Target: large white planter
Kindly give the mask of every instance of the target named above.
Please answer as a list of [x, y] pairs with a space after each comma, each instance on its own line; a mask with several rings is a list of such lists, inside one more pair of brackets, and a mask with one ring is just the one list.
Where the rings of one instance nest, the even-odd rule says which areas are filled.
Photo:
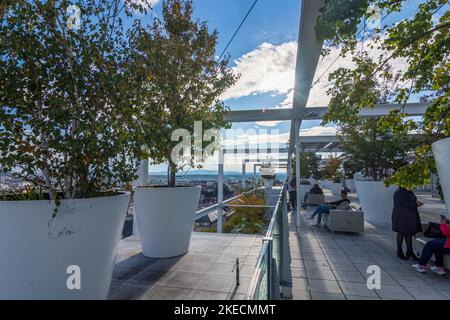
[[271, 190], [273, 187], [273, 185], [274, 179], [265, 179], [264, 177], [263, 181], [264, 180], [265, 189], [267, 190]]
[[363, 181], [355, 180], [355, 184], [358, 195], [359, 201], [365, 216], [365, 220], [374, 224], [383, 225], [387, 225], [392, 223], [393, 195], [397, 188], [396, 186], [385, 187], [384, 182], [380, 181]]
[[342, 189], [342, 183], [337, 183], [331, 182], [328, 189], [330, 189], [330, 191], [335, 195], [339, 195], [339, 197]]
[[303, 201], [305, 196], [307, 192], [309, 192], [310, 189], [311, 191], [312, 185], [305, 185], [301, 184], [300, 187], [301, 199], [299, 200]]
[[137, 219], [143, 254], [148, 257], [155, 258], [166, 258], [179, 256], [188, 252], [195, 218], [198, 207], [201, 187], [179, 187], [175, 188], [163, 187], [137, 187], [134, 194], [135, 208], [135, 212]]
[[449, 216], [450, 216], [450, 138], [448, 138], [437, 142], [432, 145], [434, 156], [436, 163], [439, 179], [442, 189]]
[[[89, 199], [63, 200], [54, 219], [52, 216], [55, 205], [49, 201], [0, 201], [0, 299], [107, 299], [117, 251], [123, 228], [129, 202], [129, 193], [115, 196]], [[72, 281], [79, 273], [80, 289], [69, 290], [68, 284], [78, 284]]]
[[325, 188], [328, 189], [331, 183], [331, 181], [327, 180], [321, 180], [319, 181], [319, 185], [321, 188]]
[[353, 179], [346, 179], [346, 185], [348, 189], [352, 192], [355, 192], [356, 190], [355, 184], [355, 180]]

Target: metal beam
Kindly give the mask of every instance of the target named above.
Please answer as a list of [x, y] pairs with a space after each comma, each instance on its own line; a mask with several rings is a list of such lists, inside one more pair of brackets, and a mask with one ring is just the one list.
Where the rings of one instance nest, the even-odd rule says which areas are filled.
[[223, 196], [224, 174], [224, 154], [220, 150], [219, 154], [219, 158], [218, 179], [218, 193], [217, 224], [217, 233], [222, 233], [223, 231]]
[[[263, 110], [250, 110], [228, 111], [225, 115], [225, 120], [233, 123], [248, 122], [280, 121], [294, 120], [296, 114], [294, 109], [265, 109]], [[378, 117], [386, 115], [393, 110], [399, 110], [403, 109], [402, 111], [409, 116], [420, 116], [424, 115], [427, 109], [432, 103], [409, 103], [405, 105], [401, 104], [378, 104], [371, 108], [365, 108], [360, 111], [359, 114], [361, 118], [372, 117]], [[328, 107], [310, 107], [305, 109], [303, 117], [303, 120], [322, 120], [324, 116], [328, 111]]]
[[324, 0], [303, 0], [301, 6], [300, 30], [299, 33], [295, 77], [293, 107], [293, 120], [299, 120], [298, 126], [292, 121], [291, 126], [291, 136], [289, 150], [290, 155], [294, 152], [295, 142], [298, 133], [296, 129], [301, 127], [313, 80], [315, 75], [321, 52], [324, 43], [317, 41], [315, 27], [317, 19], [320, 13], [319, 10], [324, 4]]

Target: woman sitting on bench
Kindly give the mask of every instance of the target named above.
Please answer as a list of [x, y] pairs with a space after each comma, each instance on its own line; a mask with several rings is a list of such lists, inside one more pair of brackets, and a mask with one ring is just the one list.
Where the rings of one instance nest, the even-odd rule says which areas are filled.
[[441, 222], [440, 228], [442, 233], [448, 238], [444, 239], [435, 239], [428, 242], [426, 244], [422, 251], [421, 258], [418, 262], [419, 263], [412, 266], [415, 270], [421, 273], [426, 272], [426, 265], [433, 255], [435, 256], [435, 266], [430, 270], [440, 275], [445, 275], [446, 272], [443, 266], [444, 264], [444, 254], [450, 255], [450, 224], [448, 219], [443, 218]]

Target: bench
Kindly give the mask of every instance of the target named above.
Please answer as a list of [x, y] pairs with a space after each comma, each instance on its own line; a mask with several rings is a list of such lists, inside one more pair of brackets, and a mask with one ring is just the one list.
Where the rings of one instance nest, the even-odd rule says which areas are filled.
[[324, 204], [325, 200], [325, 196], [322, 194], [308, 194], [307, 197], [307, 205], [319, 206], [320, 205]]
[[[423, 235], [423, 231], [422, 233], [418, 233], [415, 237], [413, 244], [413, 248], [417, 256], [420, 256], [425, 245], [428, 241], [433, 240], [433, 238], [429, 238]], [[444, 266], [445, 268], [450, 270], [450, 255], [444, 255]], [[422, 229], [425, 233], [428, 227], [428, 223], [422, 223]], [[434, 261], [434, 254], [431, 260]]]
[[323, 220], [325, 225], [330, 231], [335, 232], [339, 232], [360, 233], [364, 232], [364, 213], [358, 205], [352, 203], [349, 210], [330, 210], [330, 213], [323, 215]]

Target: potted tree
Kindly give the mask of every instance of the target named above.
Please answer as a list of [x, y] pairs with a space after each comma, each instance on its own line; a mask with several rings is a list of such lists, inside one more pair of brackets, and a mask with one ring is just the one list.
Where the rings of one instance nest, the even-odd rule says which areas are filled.
[[393, 194], [396, 190], [396, 186], [385, 187], [384, 180], [407, 162], [408, 153], [412, 147], [412, 143], [408, 136], [408, 127], [405, 125], [402, 133], [398, 132], [395, 135], [389, 128], [383, 127], [379, 119], [364, 119], [350, 125], [341, 127], [339, 133], [339, 137], [345, 156], [350, 159], [357, 159], [362, 168], [362, 176], [365, 178], [354, 181], [360, 203], [365, 213], [366, 220], [374, 223], [383, 224], [390, 224], [393, 205]]
[[432, 146], [433, 151], [439, 178], [441, 188], [443, 197], [446, 202], [449, 215], [450, 215], [450, 167], [449, 163], [450, 155], [450, 138], [448, 138], [435, 142]]
[[276, 177], [275, 171], [271, 164], [271, 162], [267, 162], [262, 164], [260, 169], [261, 179], [263, 180], [264, 184], [266, 190], [271, 190], [273, 186], [274, 181]]
[[362, 170], [364, 166], [363, 166], [362, 162], [358, 159], [356, 159], [346, 158], [343, 163], [343, 167], [345, 183], [345, 187], [352, 192], [356, 192], [355, 179], [355, 174], [356, 174]]
[[340, 170], [341, 164], [341, 160], [337, 156], [331, 155], [327, 160], [324, 170], [325, 177], [326, 179], [322, 185], [336, 195], [339, 195], [342, 188], [341, 174]]
[[[313, 185], [319, 177], [319, 165], [321, 158], [313, 152], [302, 152], [300, 158], [301, 158], [300, 165], [300, 174], [301, 178], [300, 185], [300, 189], [301, 199], [304, 199], [305, 195], [311, 189]], [[292, 160], [291, 168], [293, 168], [293, 173], [296, 174], [295, 170], [296, 166], [296, 161], [295, 156]]]
[[[393, 102], [400, 104], [399, 108], [383, 119], [383, 125], [389, 127], [395, 134], [407, 116], [404, 107], [414, 97], [420, 96], [420, 101], [430, 104], [415, 131], [424, 135], [417, 145], [413, 156], [391, 176], [385, 180], [386, 185], [398, 185], [409, 189], [430, 183], [430, 175], [438, 171], [440, 180], [444, 179], [442, 186], [448, 210], [450, 194], [448, 159], [446, 152], [449, 148], [450, 126], [448, 55], [450, 48], [448, 37], [449, 19], [448, 8], [434, 0], [426, 3], [417, 5], [416, 13], [408, 19], [390, 24], [381, 24], [372, 30], [372, 46], [383, 49], [383, 53], [376, 62], [361, 58], [354, 59], [356, 67], [352, 70], [342, 68], [331, 77], [335, 85], [329, 92], [334, 98], [326, 120], [346, 120], [356, 115], [363, 107], [373, 107], [382, 95], [374, 89], [376, 84], [384, 82], [388, 91], [381, 103]], [[328, 1], [322, 9], [316, 25], [317, 38], [340, 47], [342, 55], [352, 52], [354, 54], [359, 51], [357, 29], [362, 19], [373, 20], [373, 10], [368, 10], [369, 7], [378, 7], [381, 21], [394, 12], [404, 11], [404, 3], [378, 0], [355, 2], [349, 6], [342, 6], [337, 2]], [[396, 59], [402, 59], [408, 62], [406, 69], [395, 71], [389, 64]], [[448, 11], [438, 15], [435, 13], [443, 9]]]
[[[134, 178], [135, 160], [139, 153], [134, 139], [139, 136], [133, 121], [136, 81], [132, 62], [125, 59], [130, 50], [117, 10], [118, 1], [101, 2], [87, 1], [78, 4], [77, 10], [84, 15], [80, 21], [67, 19], [68, 1], [6, 2], [0, 6], [0, 18], [3, 27], [0, 31], [0, 104], [1, 170], [24, 183], [25, 189], [14, 186], [2, 194], [0, 205], [0, 249], [2, 256], [0, 267], [0, 299], [107, 299], [116, 253], [129, 203], [129, 193], [117, 191]], [[131, 16], [133, 8], [126, 7], [125, 13]]]
[[143, 185], [135, 188], [134, 197], [137, 220], [144, 256], [156, 258], [165, 258], [184, 255], [188, 250], [201, 189], [201, 187], [176, 185], [176, 173], [186, 168], [199, 167], [205, 157], [210, 156], [219, 144], [220, 133], [218, 129], [229, 126], [223, 119], [223, 114], [226, 108], [218, 97], [236, 81], [236, 76], [228, 66], [228, 57], [220, 61], [216, 61], [217, 31], [209, 32], [207, 24], [193, 20], [193, 1], [167, 0], [162, 2], [162, 20], [155, 18], [152, 25], [148, 27], [142, 27], [135, 33], [132, 41], [138, 49], [146, 75], [144, 83], [146, 91], [141, 101], [143, 111], [138, 118], [143, 127], [148, 129], [145, 135], [148, 154], [154, 164], [166, 163], [168, 167], [168, 185], [160, 187]]

